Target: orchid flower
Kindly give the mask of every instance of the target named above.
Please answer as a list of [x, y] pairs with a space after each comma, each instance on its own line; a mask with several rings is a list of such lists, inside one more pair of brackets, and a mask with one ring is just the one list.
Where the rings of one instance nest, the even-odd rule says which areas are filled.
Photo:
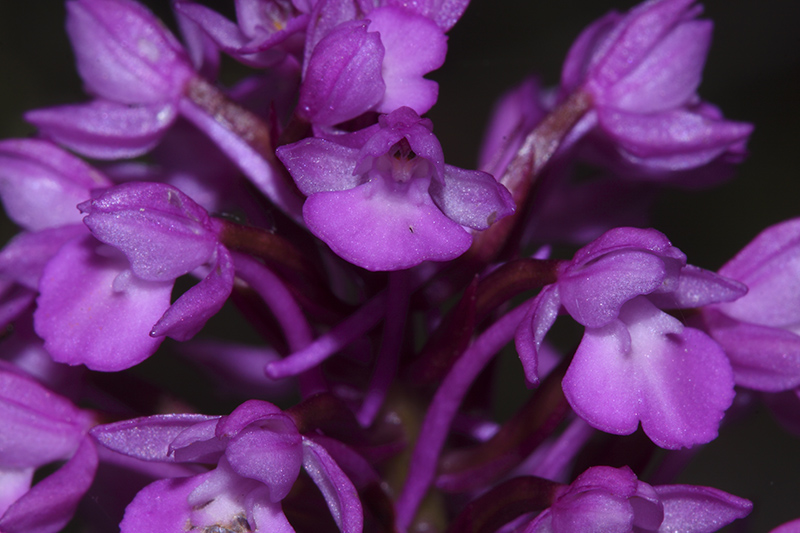
[[334, 519], [343, 533], [361, 532], [363, 520], [361, 505], [354, 486], [324, 447], [313, 439], [300, 434], [292, 418], [270, 403], [252, 400], [239, 406], [230, 415], [219, 417], [196, 415], [161, 415], [96, 427], [92, 433], [102, 444], [118, 452], [149, 461], [216, 464], [215, 469], [187, 478], [173, 478], [157, 481], [140, 492], [127, 509], [121, 528], [122, 533], [156, 529], [177, 530], [188, 524], [193, 528], [240, 530], [258, 532], [285, 532], [294, 531], [282, 512], [280, 503], [291, 491], [301, 470], [305, 470], [322, 492]]
[[617, 228], [606, 233], [577, 252], [572, 260], [561, 265], [557, 283], [543, 288], [516, 334], [516, 343], [529, 380], [536, 382], [536, 351], [562, 308], [587, 329], [564, 379], [564, 391], [573, 409], [593, 426], [612, 433], [629, 434], [636, 430], [640, 421], [645, 432], [661, 447], [674, 448], [707, 442], [716, 437], [718, 424], [734, 396], [732, 370], [720, 346], [700, 330], [687, 327], [661, 309], [683, 309], [734, 300], [745, 293], [744, 285], [687, 264], [685, 256], [657, 231], [631, 228]]
[[445, 165], [441, 146], [432, 131], [432, 122], [419, 117], [411, 108], [403, 107], [379, 118], [378, 124], [352, 134], [322, 138], [312, 138], [278, 149], [277, 153], [301, 190], [308, 198], [303, 207], [303, 217], [310, 230], [347, 261], [370, 270], [396, 270], [408, 268], [426, 260], [443, 261], [455, 258], [465, 252], [472, 242], [471, 235], [462, 225], [480, 231], [514, 211], [511, 195], [488, 174]]

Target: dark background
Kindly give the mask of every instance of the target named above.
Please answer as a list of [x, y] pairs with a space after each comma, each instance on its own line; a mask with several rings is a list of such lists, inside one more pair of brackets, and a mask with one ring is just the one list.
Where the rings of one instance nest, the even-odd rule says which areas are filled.
[[[715, 36], [700, 90], [701, 97], [721, 107], [727, 118], [755, 123], [756, 128], [749, 147], [751, 155], [731, 182], [717, 189], [700, 192], [669, 191], [656, 209], [654, 225], [687, 254], [691, 263], [715, 270], [765, 227], [800, 214], [798, 158], [800, 138], [800, 0], [710, 0], [705, 3], [707, 17], [715, 21]], [[634, 2], [597, 0], [528, 1], [524, 0], [474, 0], [463, 19], [450, 33], [448, 63], [434, 76], [440, 83], [440, 101], [430, 114], [450, 164], [473, 167], [476, 152], [493, 99], [527, 75], [536, 72], [547, 86], [557, 83], [563, 57], [582, 28], [611, 8], [628, 9]], [[0, 1], [0, 138], [31, 135], [34, 131], [20, 117], [28, 109], [84, 100], [63, 26], [64, 4], [54, 0], [28, 2]], [[800, 516], [800, 439], [783, 433], [762, 408], [753, 415], [723, 431], [721, 437], [696, 455], [680, 482], [709, 485], [755, 500], [756, 509], [746, 526], [747, 531], [766, 531], [786, 520]], [[170, 23], [167, 2], [148, 2]], [[6, 221], [2, 233], [3, 242], [15, 231]]]

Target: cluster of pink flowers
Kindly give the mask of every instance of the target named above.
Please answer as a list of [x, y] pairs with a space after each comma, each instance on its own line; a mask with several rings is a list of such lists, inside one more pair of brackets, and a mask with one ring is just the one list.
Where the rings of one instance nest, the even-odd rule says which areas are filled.
[[[714, 488], [676, 484], [672, 457], [713, 441], [740, 397], [756, 390], [792, 424], [800, 425], [800, 218], [767, 228], [716, 273], [694, 265], [664, 234], [641, 223], [656, 191], [669, 187], [707, 187], [724, 180], [745, 156], [752, 125], [731, 120], [697, 94], [713, 28], [694, 0], [648, 0], [625, 13], [611, 12], [584, 29], [567, 53], [558, 87], [543, 89], [531, 78], [506, 92], [495, 107], [475, 170], [448, 165], [427, 113], [438, 101], [438, 84], [425, 76], [445, 63], [448, 37], [470, 0], [234, 0], [235, 20], [193, 0], [173, 0], [176, 34], [136, 0], [67, 0], [67, 29], [88, 101], [26, 112], [36, 137], [0, 140], [0, 199], [20, 233], [0, 250], [0, 323], [6, 330], [0, 364], [0, 532], [58, 532], [74, 519], [82, 531], [243, 533], [308, 531], [711, 532], [750, 514], [752, 502]], [[518, 358], [516, 369], [533, 392], [506, 422], [492, 415], [499, 355], [507, 346]], [[590, 453], [593, 436], [639, 434], [641, 460], [619, 464], [620, 438], [610, 437], [607, 453]], [[223, 83], [223, 55], [248, 72], [234, 86]], [[572, 322], [583, 333], [555, 341], [555, 323]], [[624, 198], [631, 208], [610, 214], [604, 204]], [[248, 321], [257, 339], [240, 336], [239, 319]], [[565, 256], [551, 251], [564, 243], [575, 248]]]

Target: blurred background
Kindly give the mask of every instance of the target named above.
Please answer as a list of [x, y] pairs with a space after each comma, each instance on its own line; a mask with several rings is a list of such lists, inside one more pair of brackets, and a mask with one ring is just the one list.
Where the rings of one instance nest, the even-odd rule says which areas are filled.
[[[705, 15], [716, 23], [714, 39], [699, 92], [703, 98], [719, 106], [729, 119], [755, 123], [756, 129], [749, 145], [750, 155], [733, 180], [719, 188], [700, 192], [671, 191], [666, 194], [654, 214], [654, 227], [664, 232], [688, 257], [692, 264], [715, 270], [765, 227], [800, 214], [800, 3], [796, 0], [707, 0]], [[529, 74], [537, 74], [546, 86], [557, 84], [561, 64], [570, 44], [585, 26], [612, 8], [623, 10], [635, 4], [629, 1], [587, 0], [536, 1], [532, 0], [474, 0], [463, 18], [450, 33], [447, 65], [432, 76], [441, 83], [439, 102], [430, 114], [450, 165], [474, 167], [478, 145], [494, 99]], [[721, 436], [694, 456], [680, 482], [714, 486], [754, 501], [756, 509], [741, 531], [768, 531], [779, 523], [800, 516], [800, 438], [784, 433], [763, 408], [723, 430]], [[22, 120], [22, 113], [29, 109], [85, 100], [63, 27], [64, 3], [57, 1], [16, 2], [0, 1], [0, 138], [30, 136], [35, 131]], [[171, 26], [168, 0], [147, 2]], [[0, 237], [3, 244], [17, 230], [4, 220]]]

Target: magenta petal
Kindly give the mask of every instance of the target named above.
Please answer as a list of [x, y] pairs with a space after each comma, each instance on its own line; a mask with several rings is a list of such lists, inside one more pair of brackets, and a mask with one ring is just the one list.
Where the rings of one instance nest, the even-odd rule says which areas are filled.
[[175, 105], [161, 103], [132, 107], [128, 105], [101, 100], [96, 100], [87, 104], [61, 106], [30, 111], [25, 114], [26, 120], [38, 127], [44, 135], [67, 147], [72, 150], [89, 157], [100, 159], [132, 158], [146, 153], [156, 146], [176, 118], [177, 112]]
[[686, 328], [669, 347], [672, 353], [663, 353], [664, 360], [651, 359], [646, 360], [640, 371], [641, 389], [650, 388], [645, 394], [645, 409], [642, 413], [642, 429], [655, 443], [664, 448], [677, 448], [710, 442], [716, 438], [720, 421], [733, 400], [733, 373], [722, 349], [703, 332], [691, 328]]
[[260, 481], [269, 488], [270, 501], [277, 502], [285, 498], [291, 489], [299, 474], [303, 458], [303, 449], [301, 445], [301, 437], [291, 420], [285, 415], [280, 414], [261, 419], [245, 428], [234, 436], [228, 444], [225, 455], [232, 469], [240, 476]]
[[675, 319], [657, 309], [644, 298], [637, 298], [624, 306], [618, 320], [603, 328], [587, 330], [564, 379], [563, 386], [568, 400], [579, 415], [596, 428], [615, 434], [629, 434], [635, 430], [640, 419], [645, 433], [658, 445], [665, 448], [678, 448], [711, 441], [716, 437], [719, 421], [733, 400], [733, 377], [730, 365], [720, 347], [700, 331], [684, 327]]
[[578, 485], [575, 490], [560, 498], [550, 508], [552, 528], [553, 532], [605, 531], [619, 533], [633, 531], [634, 512], [627, 494], [618, 494], [602, 485], [596, 486], [582, 487]]
[[125, 455], [148, 461], [171, 461], [170, 452], [171, 444], [176, 437], [189, 428], [210, 420], [218, 420], [219, 417], [193, 414], [167, 414], [134, 419], [98, 426], [92, 429], [91, 434], [100, 443], [110, 449]]
[[209, 417], [209, 418], [192, 425], [180, 432], [169, 445], [168, 455], [178, 462], [195, 462], [212, 464], [219, 461], [225, 450], [227, 443], [216, 437], [216, 429], [222, 417]]
[[179, 97], [185, 84], [193, 74], [184, 53], [176, 39], [170, 34], [159, 20], [143, 6], [130, 0], [78, 0], [67, 3], [67, 30], [75, 53], [78, 71], [91, 92], [109, 100], [130, 104], [161, 102]]
[[4, 328], [21, 315], [33, 302], [37, 294], [36, 290], [29, 289], [15, 283], [7, 280], [0, 279], [0, 327]]
[[182, 0], [178, 0], [175, 4], [175, 10], [197, 25], [221, 48], [229, 52], [234, 51], [246, 45], [249, 39], [242, 32], [237, 25], [215, 11], [201, 4]]
[[268, 402], [257, 400], [248, 400], [236, 408], [230, 415], [223, 417], [216, 429], [216, 436], [222, 439], [227, 439], [232, 437], [250, 424], [264, 418], [274, 418], [276, 415], [285, 416], [280, 408]]
[[634, 496], [638, 487], [638, 482], [636, 475], [629, 467], [615, 468], [608, 466], [596, 466], [590, 468], [580, 475], [570, 485], [565, 494], [600, 488], [612, 494], [626, 498]]
[[234, 270], [233, 263], [230, 253], [221, 245], [217, 245], [217, 262], [206, 277], [199, 283], [191, 288], [176, 300], [154, 326], [151, 332], [151, 336], [168, 336], [179, 341], [186, 341], [198, 333], [209, 319], [221, 309], [233, 289], [234, 279]]
[[83, 220], [97, 239], [122, 251], [127, 257], [136, 276], [144, 280], [166, 282], [189, 272], [211, 260], [217, 247], [217, 238], [213, 231], [208, 213], [190, 198], [172, 186], [158, 183], [133, 182], [109, 189], [91, 201], [80, 205], [81, 210], [89, 215]]
[[322, 39], [331, 33], [341, 24], [358, 19], [361, 14], [355, 0], [293, 0], [293, 4], [297, 6], [299, 2], [313, 4], [313, 6], [305, 6], [299, 10], [305, 13], [312, 13], [308, 24], [304, 54], [304, 72], [317, 45]]
[[359, 183], [362, 177], [354, 174], [359, 150], [316, 138], [308, 138], [293, 144], [279, 147], [275, 152], [288, 170], [301, 192], [307, 196], [319, 192], [345, 190], [355, 188]]
[[[189, 530], [198, 530], [206, 532], [245, 531], [252, 531], [251, 512], [252, 507], [258, 504], [270, 506], [264, 486], [259, 481], [243, 478], [234, 472], [223, 456], [215, 469], [198, 477], [204, 481], [188, 496], [188, 502], [191, 507], [190, 516], [182, 531]], [[274, 513], [281, 513], [280, 508], [272, 507]], [[263, 531], [270, 531], [268, 527]]]
[[0, 468], [0, 518], [10, 506], [30, 489], [34, 473], [36, 469], [33, 466], [28, 468]]
[[647, 54], [679, 24], [694, 0], [647, 1], [632, 9], [627, 15], [623, 17], [592, 57], [592, 75], [601, 86], [607, 87], [618, 82], [633, 71], [645, 59]]
[[733, 258], [720, 269], [719, 273], [747, 283], [749, 287], [755, 285], [755, 281], [762, 282], [772, 280], [777, 273], [787, 277], [783, 282], [788, 282], [792, 277], [793, 273], [789, 267], [800, 263], [800, 218], [795, 218], [771, 226], [760, 233]]
[[[145, 359], [155, 351], [162, 339], [153, 339], [148, 335], [152, 327], [170, 305], [172, 282], [151, 282], [140, 280], [127, 271], [127, 261], [116, 253], [88, 236], [64, 245], [45, 269], [40, 284], [40, 294], [34, 316], [36, 333], [45, 340], [45, 348], [58, 363], [83, 364], [94, 370], [115, 371], [131, 367]], [[112, 252], [112, 257], [102, 256], [101, 252]]]
[[730, 360], [737, 384], [751, 389], [774, 392], [791, 389], [800, 386], [800, 336], [786, 330], [735, 320], [716, 310], [705, 310], [703, 314], [702, 326], [714, 340], [720, 344]]
[[732, 259], [719, 270], [720, 274], [740, 281], [748, 286], [748, 294], [736, 301], [718, 306], [725, 314], [743, 321], [774, 327], [793, 328], [800, 324], [800, 307], [796, 304], [800, 296], [800, 219], [793, 219], [770, 227], [761, 233]]
[[340, 530], [344, 533], [358, 533], [362, 531], [363, 521], [363, 512], [358, 494], [352, 483], [323, 446], [309, 439], [303, 439], [303, 467], [323, 494], [332, 515]]
[[552, 516], [552, 512], [550, 508], [548, 508], [543, 511], [534, 517], [532, 521], [528, 523], [522, 533], [553, 533]]
[[238, 26], [216, 12], [202, 5], [186, 1], [179, 1], [175, 6], [177, 11], [185, 18], [202, 30], [218, 47], [238, 60], [250, 66], [260, 68], [272, 66], [286, 55], [286, 51], [276, 47], [295, 33], [304, 30], [308, 22], [308, 16], [300, 15], [277, 2], [236, 2]]
[[383, 6], [392, 6], [401, 8], [407, 11], [415, 13], [433, 21], [444, 31], [451, 29], [459, 19], [469, 4], [469, 0], [420, 0], [412, 2], [405, 0], [358, 0], [363, 11], [371, 15], [371, 10]]
[[0, 464], [4, 468], [21, 468], [33, 466], [38, 467], [54, 461], [67, 458], [73, 454], [90, 423], [89, 418], [68, 400], [54, 393], [34, 380], [20, 374], [0, 370], [0, 419], [2, 423], [2, 438], [0, 438]]
[[[433, 20], [445, 31], [451, 29], [460, 18], [469, 4], [469, 0], [427, 0], [429, 1], [411, 4], [412, 8], [423, 9], [428, 9], [420, 13]], [[403, 6], [410, 5], [403, 0], [389, 0], [388, 4], [396, 3]]]
[[646, 434], [657, 444], [666, 448], [676, 448], [709, 442], [717, 436], [719, 423], [734, 397], [733, 374], [728, 361], [720, 347], [705, 334], [692, 328], [686, 328], [676, 337], [668, 338], [665, 343], [669, 352], [662, 353], [662, 361], [657, 357], [643, 360], [638, 375], [641, 390], [649, 389], [645, 394], [645, 409], [642, 413], [642, 426]]
[[83, 439], [77, 451], [69, 461], [55, 472], [38, 483], [12, 505], [0, 519], [0, 530], [4, 533], [55, 533], [62, 530], [72, 516], [78, 503], [92, 483], [98, 462], [96, 448], [89, 437]]
[[600, 107], [597, 111], [600, 127], [618, 143], [625, 156], [633, 162], [645, 161], [649, 166], [660, 169], [678, 170], [696, 167], [706, 164], [725, 152], [733, 145], [745, 140], [753, 130], [752, 125], [748, 124], [709, 118], [700, 113], [682, 109], [678, 109], [645, 115]]
[[[629, 332], [622, 321], [616, 319], [602, 328], [587, 329], [562, 382], [564, 393], [570, 404], [579, 416], [598, 429], [615, 434], [631, 434], [637, 429], [639, 420], [636, 408], [638, 401], [638, 393], [635, 389], [634, 372], [628, 361], [632, 343]], [[598, 398], [602, 398], [603, 402], [597, 402]]]
[[289, 7], [289, 2], [283, 1], [273, 1], [266, 8], [262, 0], [236, 0], [237, 21], [244, 35], [250, 36], [252, 40], [248, 47], [250, 51], [266, 50], [282, 42], [293, 34], [305, 30], [310, 18], [304, 13], [298, 13], [296, 6]]
[[326, 125], [333, 125], [356, 117], [369, 110], [380, 101], [386, 88], [381, 73], [384, 51], [379, 35], [374, 32], [367, 32], [368, 21], [351, 21], [337, 27], [317, 44], [310, 58], [300, 91], [298, 108], [310, 122]]
[[90, 197], [90, 189], [111, 185], [107, 178], [76, 157], [60, 149], [50, 142], [39, 140], [28, 139], [24, 140], [7, 140], [0, 142], [0, 195], [9, 218], [27, 230], [32, 231], [80, 222], [81, 216], [76, 206]]
[[359, 150], [378, 132], [382, 129], [381, 122], [381, 118], [387, 115], [379, 115], [378, 122], [371, 125], [365, 128], [351, 132], [350, 131], [342, 130], [334, 126], [313, 125], [313, 129], [314, 138], [318, 138], [333, 142], [339, 145]]
[[[379, 129], [369, 136], [361, 147], [355, 172], [359, 174], [364, 174], [377, 165], [376, 159], [387, 155], [397, 153], [399, 141], [405, 140], [415, 155], [415, 160], [418, 156], [433, 167], [424, 169], [411, 165], [417, 173], [424, 170], [431, 174], [437, 179], [443, 179], [445, 168], [443, 150], [437, 138], [433, 133], [433, 123], [428, 119], [423, 119], [410, 107], [404, 106], [396, 109], [386, 115], [379, 116], [378, 121]], [[403, 173], [392, 171], [392, 174]], [[371, 130], [365, 128], [365, 133]]]
[[549, 285], [544, 288], [534, 300], [532, 305], [525, 315], [515, 333], [515, 344], [528, 382], [534, 384], [538, 383], [538, 353], [547, 333], [557, 318], [560, 305], [557, 285]]
[[630, 112], [643, 113], [652, 113], [678, 107], [688, 102], [693, 96], [700, 82], [708, 48], [710, 44], [712, 25], [710, 21], [687, 21], [677, 27], [650, 51], [644, 61], [622, 80], [611, 87], [598, 104], [604, 104], [606, 98], [611, 106]]
[[638, 249], [632, 249], [627, 251], [607, 254], [596, 261], [580, 267], [568, 269], [558, 280], [559, 292], [562, 304], [576, 321], [590, 328], [595, 328], [604, 326], [617, 317], [623, 304], [637, 296], [651, 293], [660, 287], [667, 273], [664, 261], [654, 254]]
[[383, 178], [378, 176], [374, 180], [350, 190], [318, 193], [307, 199], [303, 209], [304, 219], [312, 232], [329, 245], [334, 252], [350, 262], [369, 270], [397, 270], [411, 267], [426, 260], [444, 261], [456, 258], [466, 251], [471, 243], [471, 236], [460, 226], [443, 215], [431, 200], [427, 190], [429, 179], [415, 179], [407, 183], [407, 190], [400, 190], [400, 184], [387, 184]]
[[189, 495], [204, 481], [204, 476], [195, 476], [186, 478], [163, 479], [152, 483], [140, 491], [126, 509], [124, 517], [120, 525], [120, 533], [140, 533], [146, 531], [153, 531], [176, 532], [185, 530], [192, 510], [188, 502]]
[[692, 265], [685, 265], [681, 270], [677, 285], [669, 292], [651, 294], [649, 298], [654, 304], [663, 309], [697, 308], [719, 302], [730, 302], [742, 297], [747, 293], [748, 289], [744, 284]]
[[261, 487], [250, 492], [245, 500], [245, 507], [249, 512], [249, 521], [252, 525], [254, 533], [295, 533], [295, 529], [291, 525], [283, 513], [280, 503], [276, 503], [270, 502], [266, 494], [267, 490], [266, 487]]
[[630, 469], [625, 467], [619, 469], [605, 466], [596, 466], [584, 471], [572, 484], [557, 489], [554, 501], [550, 507], [528, 524], [525, 533], [542, 533], [582, 531], [603, 532], [624, 532], [639, 531], [636, 514], [638, 505], [633, 504], [639, 495], [638, 489], [642, 485]]
[[[316, 434], [304, 436], [304, 441], [310, 440], [315, 444], [321, 446], [342, 470], [354, 485], [361, 490], [372, 484], [380, 483], [381, 479], [378, 473], [366, 458], [345, 444], [335, 439]], [[403, 446], [400, 442], [396, 444]]]
[[436, 101], [438, 96], [438, 84], [421, 76], [441, 67], [445, 59], [447, 48], [447, 39], [442, 31], [433, 21], [404, 9], [393, 7], [381, 7], [370, 12], [367, 17], [370, 21], [369, 30], [378, 32], [385, 51], [382, 69], [382, 75], [385, 86], [385, 94], [375, 110], [384, 113], [389, 113], [402, 106], [410, 107], [420, 115], [428, 111]]
[[672, 245], [665, 235], [653, 229], [644, 229], [625, 227], [619, 227], [608, 231], [576, 252], [572, 264], [577, 265], [589, 264], [604, 255], [627, 250], [634, 250], [641, 249], [645, 251], [649, 250], [660, 257], [673, 259], [685, 264], [686, 256]]
[[86, 234], [86, 228], [81, 224], [71, 224], [63, 226], [46, 229], [32, 233], [21, 233], [15, 236], [0, 252], [0, 271], [3, 277], [10, 279], [33, 290], [37, 290], [41, 275], [47, 263], [58, 251], [63, 244], [72, 239]]
[[21, 167], [10, 176], [4, 175], [3, 181], [16, 182], [21, 186], [31, 186], [41, 180], [52, 184], [32, 186], [41, 193], [43, 189], [58, 191], [63, 195], [73, 196], [76, 192], [82, 199], [92, 189], [110, 186], [112, 182], [100, 172], [81, 159], [48, 141], [37, 139], [7, 139], [0, 141], [0, 158], [4, 172], [9, 172], [9, 168], [18, 163]]
[[749, 501], [710, 487], [679, 485], [654, 486], [654, 488], [664, 506], [665, 517], [659, 531], [690, 531], [694, 533], [710, 533], [715, 531], [735, 520], [747, 516], [753, 508], [753, 504]]
[[[28, 308], [28, 312], [13, 323], [14, 331], [4, 342], [4, 348], [3, 359], [42, 384], [55, 391], [72, 396], [77, 395], [84, 385], [85, 373], [83, 369], [71, 367], [54, 362], [51, 356], [43, 349], [43, 341], [34, 333], [33, 324], [32, 308]], [[97, 421], [87, 412], [83, 412], [87, 420], [87, 425], [80, 427], [80, 434], [84, 433], [88, 426]], [[48, 389], [47, 395], [52, 397], [52, 392]], [[13, 371], [13, 367], [9, 364], [9, 370]]]
[[634, 511], [634, 526], [647, 530], [656, 530], [662, 524], [665, 512], [663, 504], [660, 502], [658, 494], [652, 486], [638, 480], [636, 494], [629, 499]]
[[179, 109], [183, 117], [193, 124], [213, 141], [221, 151], [225, 153], [242, 171], [252, 183], [276, 205], [287, 214], [299, 219], [300, 205], [300, 199], [293, 187], [280, 174], [276, 162], [267, 161], [243, 139], [233, 132], [224, 124], [218, 121], [187, 98], [180, 99]]
[[219, 69], [220, 57], [219, 48], [197, 22], [182, 12], [181, 6], [187, 2], [176, 0], [173, 4], [173, 10], [180, 33], [192, 65], [199, 75], [207, 79], [217, 79]]
[[430, 192], [432, 199], [443, 213], [452, 220], [462, 225], [478, 230], [486, 229], [497, 220], [514, 213], [515, 205], [510, 193], [505, 187], [497, 182], [493, 176], [484, 172], [465, 170], [445, 164], [445, 170], [443, 178], [444, 186], [437, 180], [432, 181]]
[[567, 55], [562, 69], [561, 80], [562, 91], [566, 94], [575, 90], [584, 80], [591, 63], [593, 50], [599, 46], [623, 16], [617, 12], [612, 11], [594, 22], [584, 29], [572, 45]]

